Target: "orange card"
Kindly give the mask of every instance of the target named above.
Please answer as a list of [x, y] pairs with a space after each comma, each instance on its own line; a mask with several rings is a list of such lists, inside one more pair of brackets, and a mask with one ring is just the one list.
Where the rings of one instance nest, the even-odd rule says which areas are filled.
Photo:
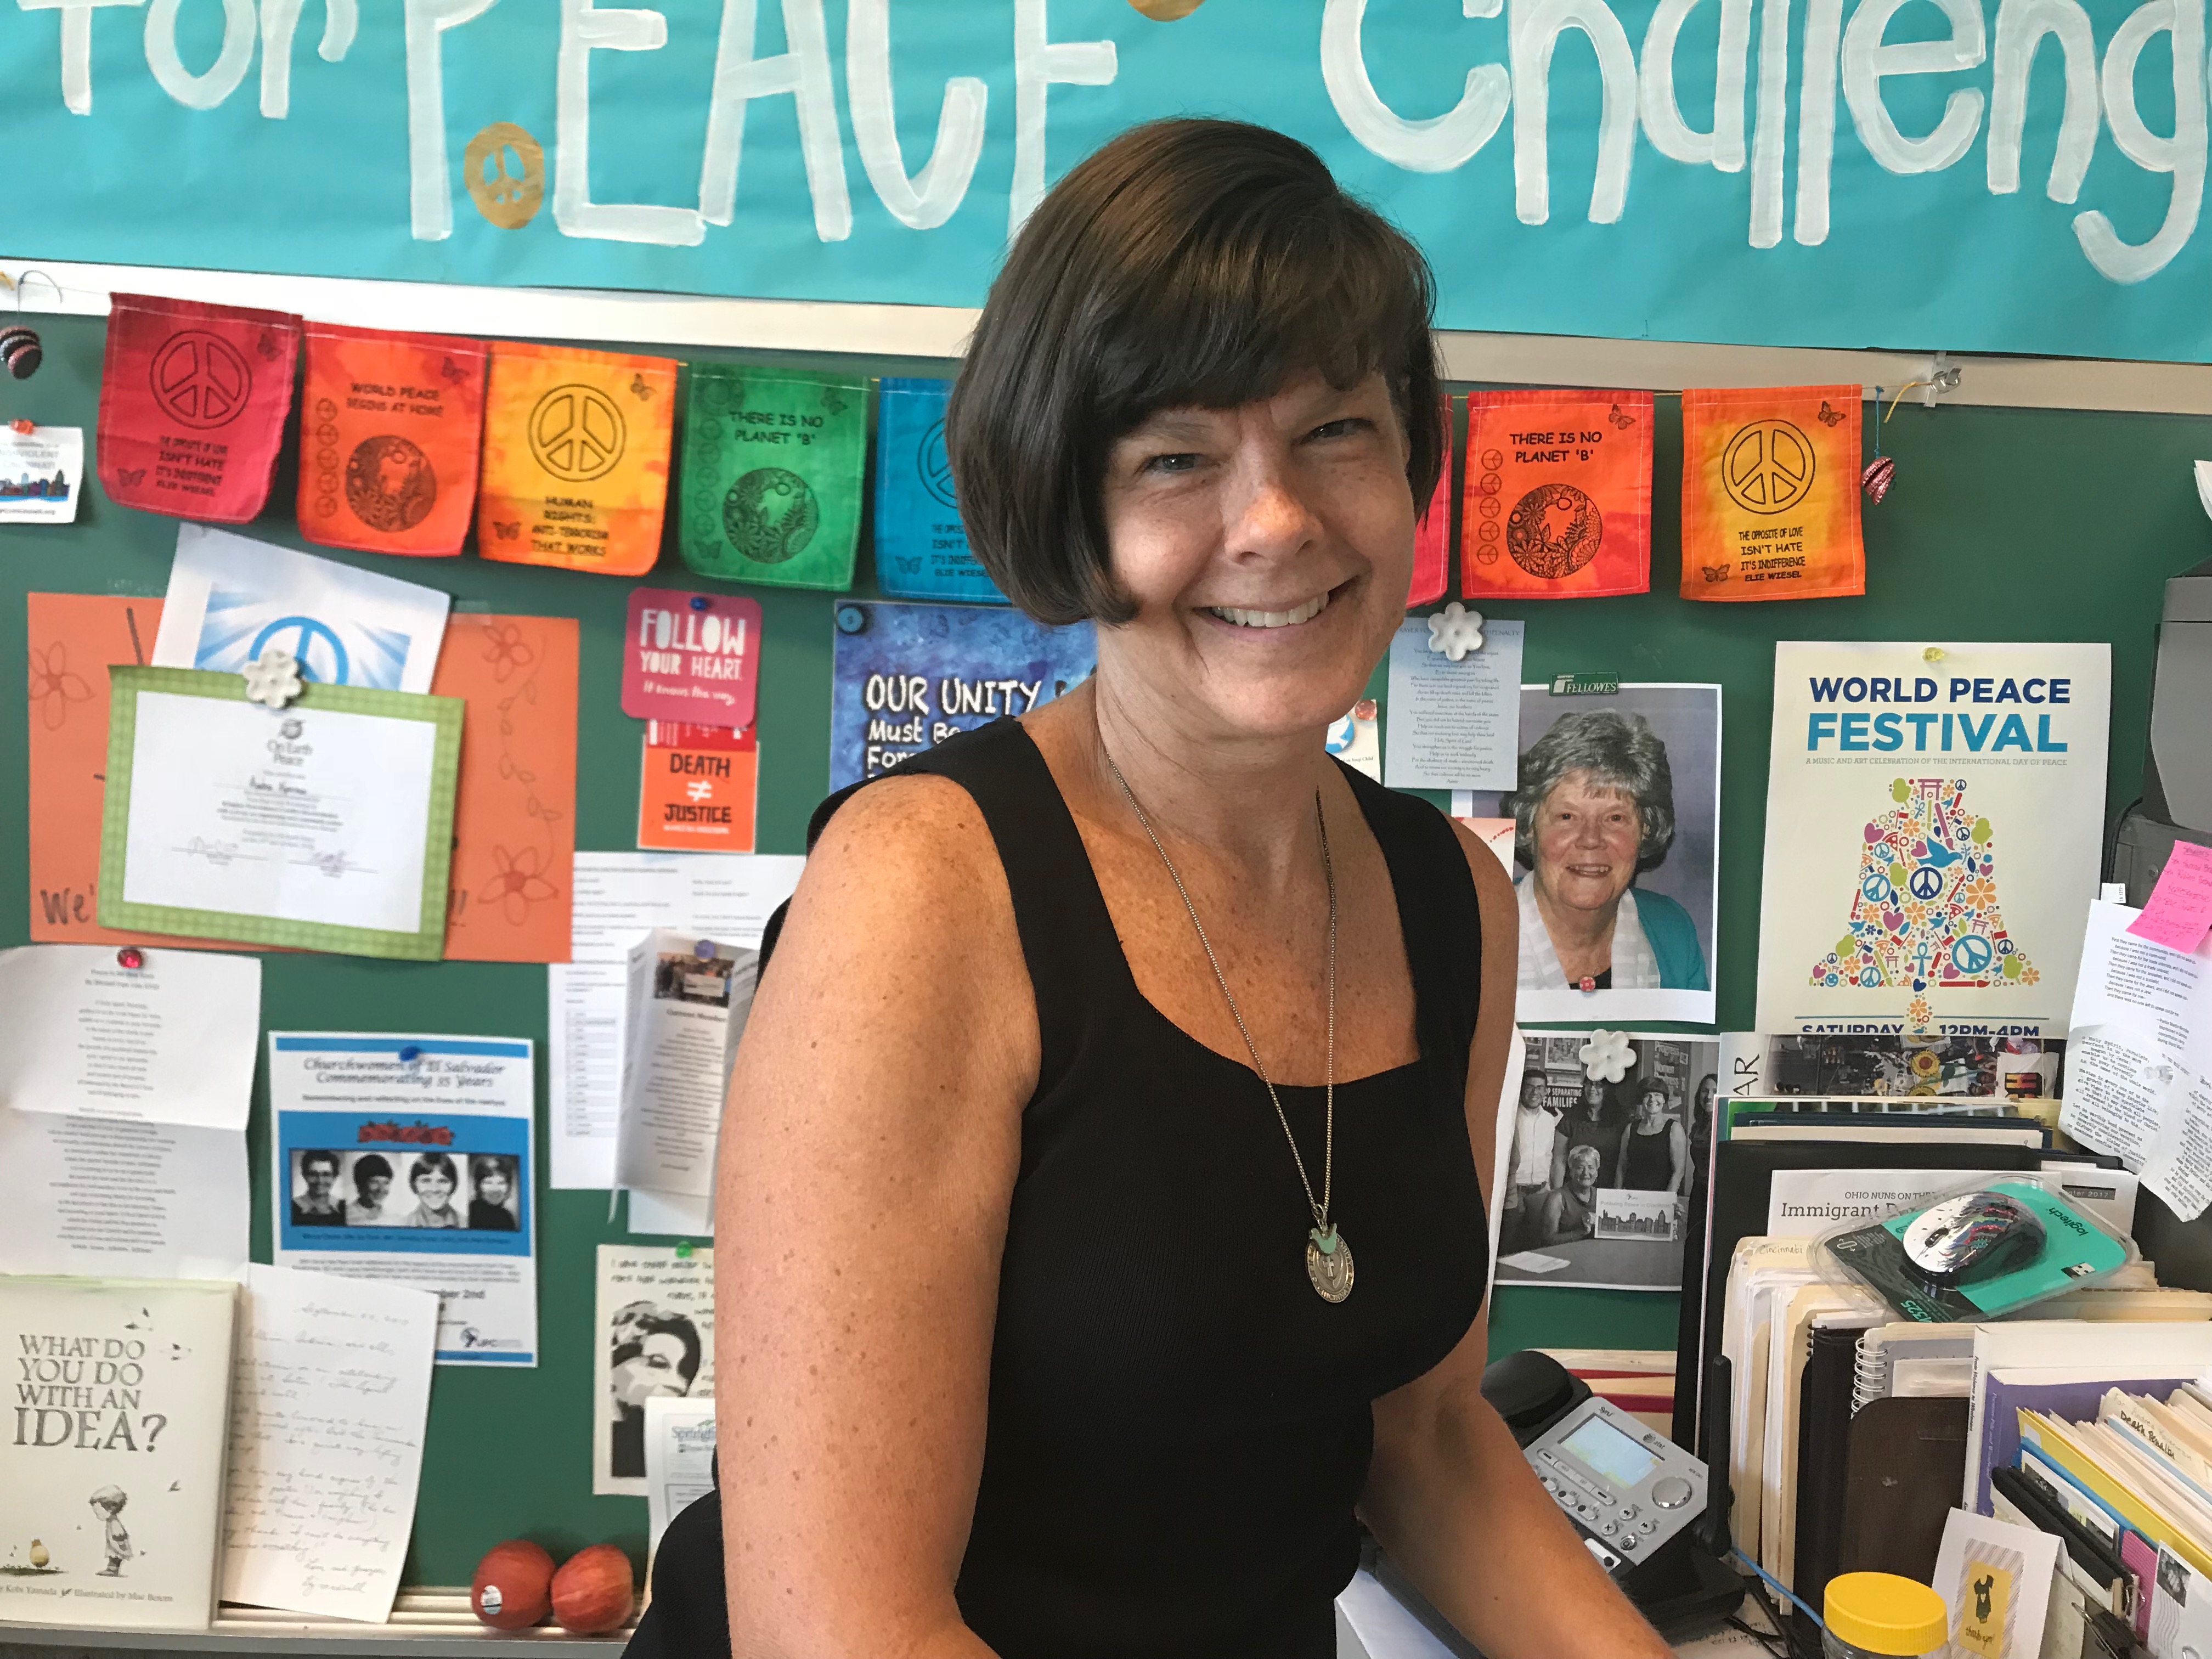
[[756, 730], [718, 728], [687, 723], [649, 720], [643, 753], [637, 846], [643, 850], [750, 853], [754, 848], [758, 755]]
[[1860, 499], [1862, 389], [1855, 385], [1767, 389], [1686, 390], [1683, 393], [1682, 598], [1710, 601], [1777, 600], [1863, 594], [1865, 585]]
[[1470, 395], [1462, 563], [1462, 594], [1468, 598], [1586, 598], [1639, 593], [1649, 591], [1653, 455], [1651, 392], [1530, 391], [1480, 392]]
[[[455, 960], [547, 962], [568, 958], [579, 640], [574, 619], [462, 615], [451, 617], [432, 691], [466, 700], [446, 956]], [[108, 665], [144, 662], [160, 627], [161, 599], [103, 595], [28, 594], [28, 775], [31, 937], [35, 942], [143, 942], [149, 936], [100, 927], [94, 921], [108, 718]], [[155, 939], [186, 947], [236, 951], [235, 941]]]

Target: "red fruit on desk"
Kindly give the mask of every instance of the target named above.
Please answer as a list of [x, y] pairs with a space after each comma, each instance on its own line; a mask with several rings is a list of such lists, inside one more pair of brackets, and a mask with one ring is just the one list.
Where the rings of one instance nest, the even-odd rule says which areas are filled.
[[555, 1575], [555, 1563], [544, 1549], [527, 1540], [511, 1540], [495, 1546], [483, 1557], [472, 1579], [471, 1605], [479, 1620], [492, 1628], [512, 1631], [536, 1625], [550, 1609], [550, 1587]]
[[552, 1577], [551, 1599], [555, 1619], [564, 1629], [577, 1634], [600, 1634], [619, 1628], [629, 1618], [635, 1601], [635, 1577], [629, 1557], [614, 1545], [602, 1544], [588, 1546], [567, 1560]]

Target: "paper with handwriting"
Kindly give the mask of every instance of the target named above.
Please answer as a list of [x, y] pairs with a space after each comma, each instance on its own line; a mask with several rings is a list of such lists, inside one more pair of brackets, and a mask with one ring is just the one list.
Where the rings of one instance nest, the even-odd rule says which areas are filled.
[[250, 1267], [234, 1367], [222, 1589], [222, 1600], [313, 1614], [382, 1623], [390, 1616], [411, 1529], [422, 1460], [439, 1303], [428, 1291], [257, 1264]]

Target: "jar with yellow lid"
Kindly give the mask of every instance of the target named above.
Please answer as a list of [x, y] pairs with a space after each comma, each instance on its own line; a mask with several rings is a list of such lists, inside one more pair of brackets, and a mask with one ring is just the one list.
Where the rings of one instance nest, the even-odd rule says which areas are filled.
[[1830, 1579], [1824, 1596], [1825, 1659], [1925, 1659], [1947, 1653], [1950, 1630], [1944, 1601], [1929, 1586], [1899, 1576], [1879, 1572], [1855, 1572]]

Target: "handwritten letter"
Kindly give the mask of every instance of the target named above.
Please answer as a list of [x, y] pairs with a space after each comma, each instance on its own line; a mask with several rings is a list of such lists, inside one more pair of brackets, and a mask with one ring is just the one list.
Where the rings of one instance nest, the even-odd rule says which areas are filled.
[[258, 1265], [249, 1268], [246, 1313], [235, 1360], [222, 1593], [224, 1601], [381, 1623], [389, 1617], [411, 1528], [421, 1464], [438, 1311], [435, 1295], [404, 1287]]

